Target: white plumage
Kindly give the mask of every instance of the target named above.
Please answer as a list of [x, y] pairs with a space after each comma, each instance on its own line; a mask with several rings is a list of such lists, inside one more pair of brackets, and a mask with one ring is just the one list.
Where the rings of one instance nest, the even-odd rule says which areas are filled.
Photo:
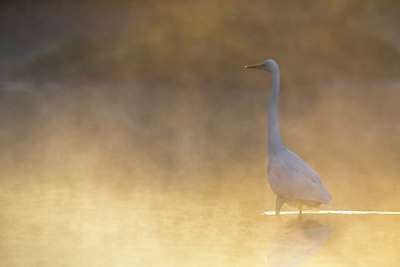
[[277, 195], [276, 204], [276, 214], [279, 215], [280, 208], [285, 203], [298, 207], [301, 215], [303, 205], [318, 207], [321, 204], [328, 204], [332, 197], [330, 193], [326, 190], [322, 181], [318, 174], [302, 159], [284, 146], [281, 139], [278, 118], [278, 100], [280, 85], [280, 73], [278, 65], [274, 60], [269, 59], [260, 64], [246, 66], [246, 68], [257, 68], [270, 72], [272, 77], [272, 90], [268, 108], [268, 155], [267, 170], [269, 183], [272, 190]]

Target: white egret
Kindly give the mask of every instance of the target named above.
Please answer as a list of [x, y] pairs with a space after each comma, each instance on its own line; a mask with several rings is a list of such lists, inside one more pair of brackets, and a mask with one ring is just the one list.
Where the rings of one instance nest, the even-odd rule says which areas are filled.
[[256, 68], [270, 72], [272, 77], [272, 90], [269, 102], [268, 111], [268, 128], [267, 171], [269, 183], [272, 190], [276, 195], [276, 206], [275, 211], [276, 215], [280, 215], [280, 209], [284, 203], [298, 207], [300, 216], [302, 213], [302, 205], [316, 207], [322, 204], [328, 204], [332, 197], [330, 193], [326, 190], [322, 181], [319, 176], [307, 163], [294, 153], [284, 146], [281, 139], [278, 118], [278, 99], [280, 87], [280, 71], [277, 63], [273, 59], [268, 59], [262, 63], [245, 66], [247, 68]]

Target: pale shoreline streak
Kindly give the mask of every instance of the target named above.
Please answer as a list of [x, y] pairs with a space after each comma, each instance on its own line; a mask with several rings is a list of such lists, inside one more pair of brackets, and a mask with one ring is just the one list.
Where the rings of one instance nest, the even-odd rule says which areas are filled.
[[[327, 210], [313, 211], [308, 210], [301, 212], [304, 214], [331, 214], [358, 215], [374, 214], [389, 215], [400, 215], [400, 211], [362, 211], [342, 210]], [[280, 214], [282, 215], [286, 215], [299, 214], [299, 212], [297, 211], [281, 211]], [[267, 211], [262, 214], [264, 215], [276, 215], [274, 211]]]

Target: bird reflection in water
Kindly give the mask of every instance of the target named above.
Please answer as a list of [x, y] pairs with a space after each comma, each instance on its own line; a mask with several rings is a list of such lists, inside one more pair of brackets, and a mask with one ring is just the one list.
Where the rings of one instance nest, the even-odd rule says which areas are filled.
[[274, 234], [268, 243], [265, 260], [267, 266], [301, 266], [309, 260], [312, 256], [316, 254], [331, 234], [332, 232], [328, 225], [321, 225], [317, 220], [311, 220], [303, 221], [298, 219], [294, 219], [287, 224], [280, 227]]

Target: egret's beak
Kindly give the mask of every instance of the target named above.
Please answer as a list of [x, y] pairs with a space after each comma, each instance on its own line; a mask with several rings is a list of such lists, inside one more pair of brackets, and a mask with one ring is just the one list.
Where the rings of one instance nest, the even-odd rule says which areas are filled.
[[246, 68], [254, 68], [261, 69], [264, 65], [264, 63], [260, 63], [258, 64], [248, 65], [244, 67]]

